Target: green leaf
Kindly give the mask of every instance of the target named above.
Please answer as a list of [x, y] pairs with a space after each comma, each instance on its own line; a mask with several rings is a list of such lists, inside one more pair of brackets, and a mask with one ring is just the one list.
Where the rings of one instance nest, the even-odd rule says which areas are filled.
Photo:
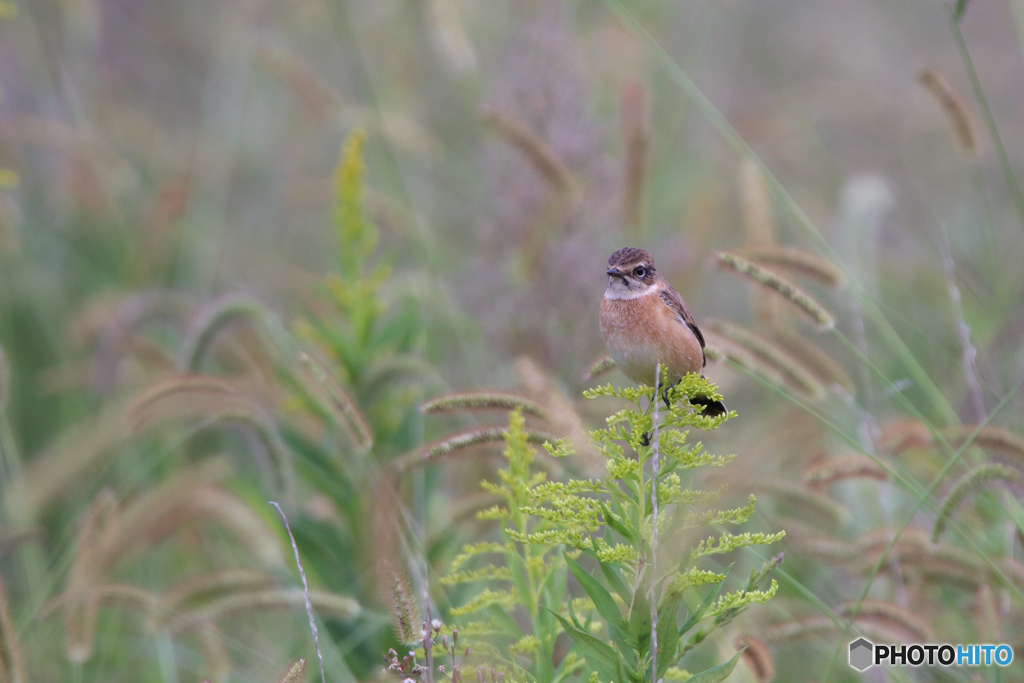
[[567, 566], [584, 590], [594, 603], [600, 615], [610, 626], [614, 625], [622, 630], [626, 630], [626, 623], [622, 616], [618, 606], [608, 591], [573, 559], [566, 554], [564, 556]]
[[619, 596], [627, 603], [630, 601], [630, 590], [619, 568], [609, 564], [599, 561], [602, 572], [606, 579]]
[[636, 540], [634, 534], [625, 526], [619, 520], [603, 501], [600, 502], [603, 517], [607, 526], [622, 536], [631, 543], [635, 544]]
[[588, 665], [602, 680], [613, 681], [619, 680], [619, 661], [613, 648], [590, 634], [574, 626], [562, 616], [552, 612], [557, 619], [562, 623], [563, 627], [579, 648], [586, 660]]
[[524, 635], [522, 628], [510, 615], [507, 611], [495, 604], [488, 607], [486, 611], [506, 632], [509, 636], [517, 640]]
[[657, 634], [658, 646], [656, 670], [661, 673], [673, 662], [678, 648], [678, 644], [681, 636], [677, 624], [676, 614], [683, 598], [682, 593], [670, 593], [665, 595], [658, 610], [658, 621]]
[[627, 637], [629, 630], [628, 626], [617, 605], [609, 592], [571, 557], [564, 555], [567, 566], [594, 603], [600, 615], [607, 623], [609, 636], [619, 649], [628, 662], [635, 668], [635, 655], [633, 651], [633, 645]]
[[697, 674], [688, 679], [686, 683], [718, 683], [726, 679], [732, 672], [744, 650], [741, 650], [726, 662], [705, 671]]
[[640, 581], [632, 601], [629, 618], [629, 626], [633, 641], [637, 645], [637, 649], [642, 652], [648, 651], [650, 647], [650, 633], [651, 629], [650, 616], [650, 603], [647, 596], [647, 581]]

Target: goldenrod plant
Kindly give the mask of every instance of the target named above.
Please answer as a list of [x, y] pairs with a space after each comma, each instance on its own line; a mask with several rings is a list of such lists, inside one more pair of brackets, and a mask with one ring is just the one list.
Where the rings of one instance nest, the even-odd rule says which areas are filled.
[[[736, 509], [712, 508], [724, 491], [705, 491], [692, 487], [698, 469], [726, 467], [733, 457], [708, 454], [701, 443], [687, 443], [690, 429], [715, 430], [730, 416], [706, 417], [689, 400], [695, 396], [721, 397], [712, 383], [692, 374], [667, 391], [668, 410], [655, 410], [653, 387], [618, 388], [608, 385], [585, 391], [586, 399], [613, 398], [632, 404], [607, 418], [607, 426], [590, 433], [606, 463], [607, 474], [599, 479], [548, 480], [548, 473], [535, 465], [536, 454], [519, 405], [513, 410], [505, 437], [505, 468], [498, 471], [498, 481], [484, 481], [482, 487], [502, 502], [479, 512], [477, 518], [500, 523], [500, 539], [466, 545], [441, 581], [442, 585], [485, 584], [485, 588], [451, 609], [448, 615], [481, 661], [504, 669], [513, 681], [656, 681], [665, 678], [690, 679], [679, 666], [683, 657], [752, 604], [769, 601], [779, 586], [768, 574], [781, 562], [781, 555], [756, 568], [736, 590], [723, 592], [729, 570], [717, 571], [709, 559], [746, 547], [773, 544], [785, 533], [747, 532], [735, 535], [727, 528], [746, 523], [754, 512], [755, 497]], [[658, 531], [690, 536], [710, 528], [718, 531], [686, 547], [657, 542]], [[734, 668], [739, 654], [701, 674], [700, 681], [722, 681]], [[573, 450], [566, 439], [543, 444], [548, 458], [570, 458]], [[569, 635], [574, 646], [566, 653], [556, 653], [556, 641], [562, 632]], [[513, 612], [522, 612], [523, 619], [509, 618]]]

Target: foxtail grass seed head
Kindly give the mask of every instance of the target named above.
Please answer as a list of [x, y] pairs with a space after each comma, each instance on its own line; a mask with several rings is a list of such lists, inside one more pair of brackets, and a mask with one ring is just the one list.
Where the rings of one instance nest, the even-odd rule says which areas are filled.
[[892, 454], [897, 455], [912, 449], [918, 449], [932, 447], [934, 439], [932, 432], [923, 422], [913, 419], [896, 419], [883, 424], [880, 440], [882, 447]]
[[291, 665], [278, 681], [278, 683], [303, 683], [306, 667], [306, 659], [299, 659]]
[[616, 366], [616, 362], [609, 354], [605, 353], [596, 358], [589, 366], [583, 377], [584, 381], [591, 381], [613, 370]]
[[719, 319], [712, 319], [708, 325], [709, 329], [731, 340], [763, 361], [783, 375], [787, 383], [808, 397], [814, 399], [822, 398], [825, 394], [825, 388], [817, 378], [799, 361], [769, 340], [739, 325]]
[[859, 620], [875, 620], [889, 623], [893, 630], [902, 630], [904, 634], [903, 642], [933, 643], [934, 635], [931, 626], [923, 619], [915, 615], [905, 608], [897, 604], [881, 600], [866, 599], [861, 602], [858, 609], [857, 602], [848, 602], [840, 605], [837, 612], [846, 616], [856, 613]]
[[989, 464], [977, 467], [970, 471], [953, 485], [942, 504], [932, 532], [932, 541], [937, 542], [957, 509], [964, 500], [980, 488], [987, 485], [1000, 482], [1019, 487], [1024, 486], [1024, 474], [1019, 470], [999, 464]]
[[269, 315], [264, 303], [250, 297], [235, 295], [229, 295], [216, 299], [198, 310], [189, 327], [189, 331], [182, 349], [180, 368], [184, 374], [191, 374], [200, 372], [202, 365], [218, 335], [234, 322], [247, 319], [260, 323]]
[[524, 124], [508, 113], [487, 108], [482, 114], [483, 124], [520, 152], [533, 167], [551, 186], [560, 196], [569, 197], [576, 193], [579, 184], [567, 167], [550, 146]]
[[851, 376], [842, 365], [826, 352], [797, 331], [789, 327], [779, 326], [772, 330], [772, 338], [780, 348], [792, 357], [796, 358], [821, 381], [830, 387], [838, 386], [844, 391], [850, 394], [855, 393], [856, 385]]
[[766, 645], [760, 640], [752, 636], [747, 635], [737, 638], [734, 642], [734, 646], [738, 649], [743, 649], [742, 659], [746, 664], [757, 683], [770, 683], [775, 677], [775, 671], [774, 662]]
[[977, 124], [964, 99], [947, 78], [940, 72], [932, 68], [925, 68], [918, 74], [918, 79], [940, 105], [950, 122], [957, 140], [965, 151], [972, 153], [977, 153], [979, 148], [979, 138]]
[[986, 451], [1006, 457], [1013, 462], [1024, 468], [1024, 437], [1008, 430], [994, 425], [984, 425], [979, 431], [976, 425], [951, 425], [940, 429], [939, 434], [946, 439], [955, 448], [960, 448], [977, 430], [977, 434], [970, 443]]
[[748, 247], [739, 252], [741, 256], [753, 262], [769, 267], [807, 278], [828, 287], [837, 287], [843, 282], [843, 276], [841, 271], [829, 261], [815, 254], [799, 248], [766, 246], [764, 247]]
[[456, 412], [466, 410], [498, 410], [511, 411], [519, 409], [524, 413], [538, 417], [545, 418], [545, 412], [538, 404], [523, 396], [507, 392], [491, 391], [475, 391], [471, 392], [455, 392], [434, 397], [420, 406], [420, 412], [427, 414], [434, 413]]
[[385, 560], [380, 563], [378, 580], [380, 585], [388, 587], [388, 600], [390, 604], [392, 623], [395, 636], [403, 645], [414, 646], [421, 640], [420, 626], [422, 620], [412, 588], [405, 574], [393, 561]]
[[305, 353], [299, 352], [298, 357], [300, 363], [318, 385], [325, 391], [329, 398], [329, 403], [337, 414], [337, 421], [351, 437], [358, 447], [367, 450], [372, 448], [374, 441], [373, 431], [364, 415], [359, 409], [355, 401], [336, 378], [322, 365]]
[[808, 485], [818, 487], [825, 487], [840, 481], [857, 478], [867, 478], [883, 481], [887, 479], [887, 472], [874, 460], [866, 456], [858, 454], [851, 454], [846, 456], [836, 457], [829, 457], [813, 464], [804, 471], [803, 480]]
[[[424, 461], [432, 461], [472, 447], [500, 442], [504, 441], [508, 432], [507, 428], [500, 426], [493, 426], [470, 429], [458, 432], [436, 442], [427, 447], [422, 456]], [[546, 442], [556, 443], [559, 439], [549, 434], [530, 431], [527, 435], [527, 440], [531, 443], [540, 445]]]
[[836, 326], [834, 316], [812, 297], [803, 290], [779, 275], [739, 256], [726, 252], [717, 252], [715, 256], [720, 266], [725, 269], [746, 277], [768, 291], [773, 292], [784, 300], [789, 302], [808, 317], [818, 330], [823, 332], [831, 330]]

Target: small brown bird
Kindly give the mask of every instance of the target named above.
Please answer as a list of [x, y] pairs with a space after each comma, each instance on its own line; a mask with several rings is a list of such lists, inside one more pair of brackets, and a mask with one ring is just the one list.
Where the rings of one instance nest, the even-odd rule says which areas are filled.
[[[608, 261], [609, 282], [602, 301], [600, 315], [601, 330], [609, 353], [626, 376], [635, 382], [654, 385], [655, 367], [659, 362], [667, 368], [667, 376], [662, 377], [662, 386], [672, 386], [688, 373], [703, 374], [705, 340], [681, 296], [656, 271], [651, 255], [646, 250], [629, 247], [613, 252]], [[706, 397], [692, 397], [691, 403], [703, 405], [705, 416], [717, 416], [728, 412], [724, 404]]]

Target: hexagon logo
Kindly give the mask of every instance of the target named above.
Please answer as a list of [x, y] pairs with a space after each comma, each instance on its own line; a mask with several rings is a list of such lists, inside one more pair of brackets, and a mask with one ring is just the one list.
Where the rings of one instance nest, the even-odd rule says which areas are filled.
[[849, 662], [852, 667], [862, 672], [873, 665], [873, 644], [864, 638], [860, 638], [855, 641], [851, 642], [849, 646]]

